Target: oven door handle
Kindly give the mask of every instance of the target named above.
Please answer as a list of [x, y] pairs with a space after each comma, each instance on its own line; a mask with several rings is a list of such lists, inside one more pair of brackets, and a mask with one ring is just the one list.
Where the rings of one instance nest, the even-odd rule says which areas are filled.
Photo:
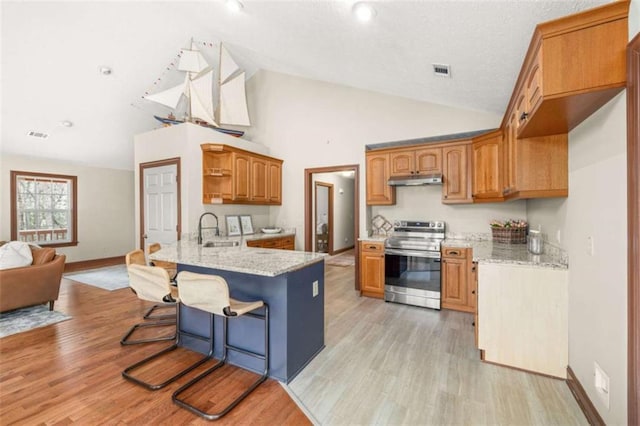
[[441, 256], [439, 252], [431, 252], [417, 251], [403, 250], [391, 249], [387, 248], [385, 251], [385, 255], [388, 254], [392, 255], [405, 256], [417, 257], [424, 258], [430, 258], [440, 260]]

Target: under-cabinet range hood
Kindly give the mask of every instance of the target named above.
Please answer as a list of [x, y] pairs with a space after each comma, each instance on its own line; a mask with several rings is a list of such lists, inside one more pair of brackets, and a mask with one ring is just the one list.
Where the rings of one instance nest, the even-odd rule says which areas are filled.
[[419, 175], [399, 177], [391, 177], [388, 181], [388, 185], [393, 186], [418, 186], [427, 185], [442, 184], [442, 174], [431, 174], [429, 175]]

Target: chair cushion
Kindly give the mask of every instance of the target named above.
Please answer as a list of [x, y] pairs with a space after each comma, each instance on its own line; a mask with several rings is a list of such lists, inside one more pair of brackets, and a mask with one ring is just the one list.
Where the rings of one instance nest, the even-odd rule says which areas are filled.
[[33, 259], [32, 265], [39, 265], [47, 263], [53, 260], [55, 256], [56, 252], [54, 248], [46, 247], [48, 248], [33, 248], [32, 246], [31, 250]]

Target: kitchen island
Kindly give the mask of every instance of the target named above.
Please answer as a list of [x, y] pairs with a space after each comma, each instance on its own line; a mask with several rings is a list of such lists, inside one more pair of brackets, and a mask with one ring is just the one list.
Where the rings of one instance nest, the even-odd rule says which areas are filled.
[[[240, 300], [262, 300], [270, 306], [270, 377], [285, 383], [290, 382], [316, 354], [324, 348], [324, 255], [306, 252], [246, 247], [243, 241], [233, 243], [229, 240], [212, 240], [219, 247], [204, 247], [191, 241], [181, 241], [152, 254], [151, 259], [177, 263], [177, 270], [222, 276], [228, 283], [231, 297]], [[203, 353], [208, 352], [208, 342], [188, 335], [209, 336], [210, 321], [209, 314], [200, 310], [180, 305], [179, 345]], [[230, 343], [258, 353], [263, 353], [264, 337], [262, 321], [245, 316], [229, 320], [229, 339]], [[260, 373], [263, 367], [261, 361], [239, 353], [229, 352], [229, 362]], [[222, 319], [216, 316], [214, 332], [216, 358], [222, 357]]]

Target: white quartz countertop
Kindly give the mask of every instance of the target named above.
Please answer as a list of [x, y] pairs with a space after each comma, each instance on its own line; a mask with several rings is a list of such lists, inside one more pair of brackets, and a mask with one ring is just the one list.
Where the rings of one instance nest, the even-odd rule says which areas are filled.
[[362, 237], [358, 238], [358, 241], [369, 242], [385, 242], [385, 240], [389, 237], [385, 235], [371, 235], [373, 236]]
[[[234, 247], [204, 247], [193, 241], [180, 241], [173, 245], [165, 246], [160, 250], [150, 255], [150, 259], [237, 272], [272, 277], [300, 269], [323, 260], [325, 254], [297, 251], [246, 247], [245, 239], [238, 237], [210, 239], [213, 241], [227, 241], [232, 240], [239, 241], [239, 245]], [[246, 240], [255, 239], [257, 235], [269, 235], [269, 237], [284, 236], [288, 234], [258, 234], [247, 236]]]
[[559, 269], [568, 269], [568, 264], [562, 256], [549, 253], [545, 253], [538, 255], [533, 254], [528, 251], [526, 244], [515, 244], [495, 243], [491, 241], [482, 241], [451, 239], [446, 239], [441, 246], [448, 247], [473, 248], [473, 261], [481, 263], [500, 263]]

